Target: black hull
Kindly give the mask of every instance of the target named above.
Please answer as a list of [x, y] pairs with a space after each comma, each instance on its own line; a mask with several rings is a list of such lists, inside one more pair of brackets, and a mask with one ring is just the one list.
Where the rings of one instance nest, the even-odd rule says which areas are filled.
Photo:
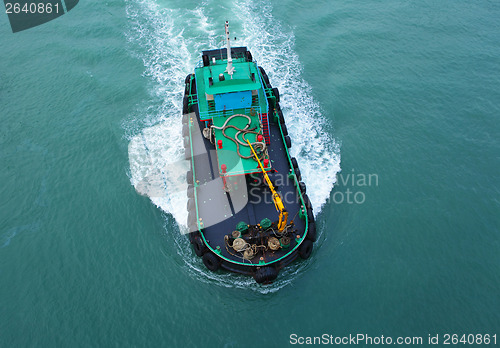
[[[288, 232], [290, 242], [288, 246], [281, 247], [277, 250], [261, 250], [254, 259], [246, 260], [226, 246], [227, 240], [238, 223], [242, 221], [251, 226], [257, 225], [265, 218], [269, 218], [273, 223], [272, 227], [276, 228], [279, 215], [271, 198], [269, 188], [260, 180], [245, 175], [242, 179], [248, 190], [248, 202], [243, 206], [237, 207], [238, 203], [232, 202], [231, 197], [222, 190], [222, 185], [208, 185], [221, 180], [216, 159], [214, 155], [214, 145], [202, 135], [206, 124], [200, 120], [196, 94], [196, 83], [194, 75], [187, 75], [184, 99], [183, 115], [186, 157], [191, 163], [191, 171], [196, 173], [196, 183], [190, 176], [193, 172], [188, 173], [188, 196], [190, 200], [188, 204], [189, 217], [188, 224], [191, 232], [189, 237], [197, 255], [203, 257], [204, 264], [211, 270], [215, 271], [221, 268], [229, 271], [253, 276], [258, 283], [270, 283], [277, 277], [279, 270], [288, 265], [298, 257], [305, 259], [310, 256], [313, 243], [316, 239], [316, 232], [312, 207], [305, 191], [305, 184], [301, 182], [300, 171], [295, 159], [290, 158], [287, 149], [291, 144], [280, 108], [278, 91], [270, 86], [269, 81], [263, 69], [260, 69], [261, 78], [268, 93], [269, 103], [269, 121], [268, 152], [273, 161], [272, 166], [275, 171], [269, 175], [276, 184], [278, 190], [283, 197], [293, 225]], [[228, 212], [227, 217], [213, 224], [203, 225], [199, 223], [198, 217], [203, 217], [203, 221], [209, 220], [210, 216], [220, 212], [224, 205]], [[256, 232], [249, 238], [266, 240]], [[198, 216], [192, 203], [196, 204]]]

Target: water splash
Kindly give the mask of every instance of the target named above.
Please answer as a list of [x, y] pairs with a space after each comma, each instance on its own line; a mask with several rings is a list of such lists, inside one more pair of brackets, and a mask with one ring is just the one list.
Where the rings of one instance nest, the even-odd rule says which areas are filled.
[[255, 1], [245, 0], [237, 3], [235, 12], [243, 25], [243, 39], [260, 65], [265, 69], [273, 86], [278, 87], [280, 94], [280, 103], [293, 144], [291, 154], [297, 158], [303, 179], [307, 183], [309, 196], [317, 214], [328, 199], [336, 181], [336, 176], [340, 169], [340, 149], [336, 141], [325, 131], [326, 121], [321, 113], [319, 105], [312, 96], [312, 89], [302, 76], [303, 67], [299, 60], [298, 54], [294, 50], [295, 37], [292, 31], [286, 29], [272, 15], [272, 7], [267, 1]]
[[[145, 67], [144, 76], [150, 79], [152, 86], [150, 91], [152, 100], [146, 107], [140, 109], [123, 124], [129, 144], [130, 174], [131, 182], [140, 193], [148, 195], [156, 206], [172, 214], [181, 227], [185, 226], [187, 217], [186, 174], [189, 167], [183, 157], [184, 153], [181, 130], [181, 110], [185, 76], [191, 72], [199, 57], [199, 50], [214, 42], [215, 32], [208, 23], [208, 19], [203, 13], [203, 7], [192, 10], [163, 8], [156, 2], [149, 0], [127, 1], [126, 11], [130, 22], [130, 30], [126, 34], [133, 55], [142, 60]], [[183, 21], [191, 23], [191, 31], [187, 33]]]
[[[183, 150], [181, 112], [185, 76], [193, 71], [203, 49], [221, 47], [222, 29], [215, 24], [223, 23], [223, 18], [212, 19], [207, 13], [212, 13], [219, 5], [206, 1], [193, 10], [163, 8], [153, 0], [127, 1], [126, 9], [131, 28], [126, 34], [132, 54], [142, 61], [145, 67], [144, 76], [150, 79], [151, 100], [145, 106], [141, 107], [122, 124], [129, 142], [130, 174], [131, 182], [139, 192], [150, 196], [152, 202], [165, 211], [166, 230], [173, 224], [178, 224], [183, 230], [186, 219], [185, 173], [188, 168], [188, 162], [182, 170]], [[318, 103], [313, 99], [310, 86], [302, 77], [302, 66], [294, 49], [294, 35], [272, 17], [270, 5], [265, 2], [246, 0], [230, 4], [242, 25], [239, 41], [247, 45], [256, 59], [267, 71], [272, 84], [280, 90], [282, 107], [293, 142], [292, 153], [298, 160], [304, 179], [308, 185], [308, 193], [317, 213], [326, 201], [336, 180], [336, 175], [340, 168], [340, 157], [338, 144], [324, 131], [326, 122], [320, 111]], [[311, 263], [311, 259], [304, 262], [294, 263], [282, 271], [277, 281], [270, 286], [262, 287], [249, 277], [227, 272], [223, 274], [208, 272], [192, 251], [187, 238], [177, 233], [168, 233], [168, 239], [175, 244], [177, 253], [182, 257], [189, 272], [201, 281], [229, 287], [251, 289], [263, 293], [275, 292], [287, 285]], [[172, 167], [177, 169], [172, 173]]]

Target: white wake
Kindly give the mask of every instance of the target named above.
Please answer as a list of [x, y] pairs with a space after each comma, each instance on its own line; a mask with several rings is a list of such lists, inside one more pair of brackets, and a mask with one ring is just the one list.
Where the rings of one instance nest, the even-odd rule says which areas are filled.
[[[171, 214], [182, 230], [185, 226], [187, 214], [186, 207], [187, 199], [185, 174], [189, 167], [185, 160], [181, 131], [182, 127], [181, 116], [184, 81], [185, 76], [192, 72], [204, 49], [221, 47], [223, 31], [224, 16], [235, 15], [241, 29], [238, 33], [238, 45], [246, 45], [260, 65], [264, 67], [273, 86], [279, 88], [282, 108], [292, 140], [292, 155], [297, 158], [308, 193], [317, 214], [326, 202], [335, 183], [337, 174], [340, 170], [340, 154], [338, 145], [332, 137], [324, 131], [327, 122], [311, 92], [311, 88], [302, 76], [302, 66], [294, 49], [294, 33], [284, 28], [271, 14], [272, 10], [268, 2], [246, 0], [230, 2], [223, 6], [215, 0], [206, 1], [194, 9], [172, 8], [163, 7], [155, 0], [126, 0], [126, 9], [131, 29], [126, 34], [132, 54], [142, 61], [145, 67], [144, 76], [149, 79], [151, 99], [145, 105], [140, 107], [122, 123], [129, 143], [130, 175], [131, 182], [139, 193], [149, 196], [152, 202], [165, 212]], [[177, 246], [177, 251], [186, 262], [187, 267], [203, 281], [213, 282], [228, 287], [251, 288], [261, 292], [274, 292], [291, 282], [294, 276], [310, 264], [311, 260], [293, 264], [282, 271], [278, 280], [271, 287], [262, 287], [256, 284], [253, 279], [232, 273], [217, 274], [207, 271], [191, 250], [187, 238], [177, 233], [168, 235]]]

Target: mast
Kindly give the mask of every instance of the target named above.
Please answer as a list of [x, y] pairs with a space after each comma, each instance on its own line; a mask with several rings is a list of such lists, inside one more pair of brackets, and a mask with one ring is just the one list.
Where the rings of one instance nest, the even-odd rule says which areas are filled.
[[228, 27], [229, 25], [227, 20], [225, 23], [225, 30], [226, 38], [227, 46], [226, 44], [227, 50], [227, 59], [228, 63], [227, 64], [226, 71], [231, 77], [232, 80], [232, 76], [235, 70], [233, 66], [232, 65], [231, 48], [230, 43], [229, 31]]

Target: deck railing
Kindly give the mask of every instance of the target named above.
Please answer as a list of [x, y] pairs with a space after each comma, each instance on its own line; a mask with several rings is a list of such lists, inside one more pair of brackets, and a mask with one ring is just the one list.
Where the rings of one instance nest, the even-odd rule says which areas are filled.
[[261, 113], [260, 107], [249, 107], [251, 108], [237, 109], [232, 109], [220, 111], [200, 111], [200, 120], [207, 120], [211, 118], [218, 117], [226, 116], [230, 116], [234, 114], [238, 114], [253, 115], [251, 114], [257, 115]]

